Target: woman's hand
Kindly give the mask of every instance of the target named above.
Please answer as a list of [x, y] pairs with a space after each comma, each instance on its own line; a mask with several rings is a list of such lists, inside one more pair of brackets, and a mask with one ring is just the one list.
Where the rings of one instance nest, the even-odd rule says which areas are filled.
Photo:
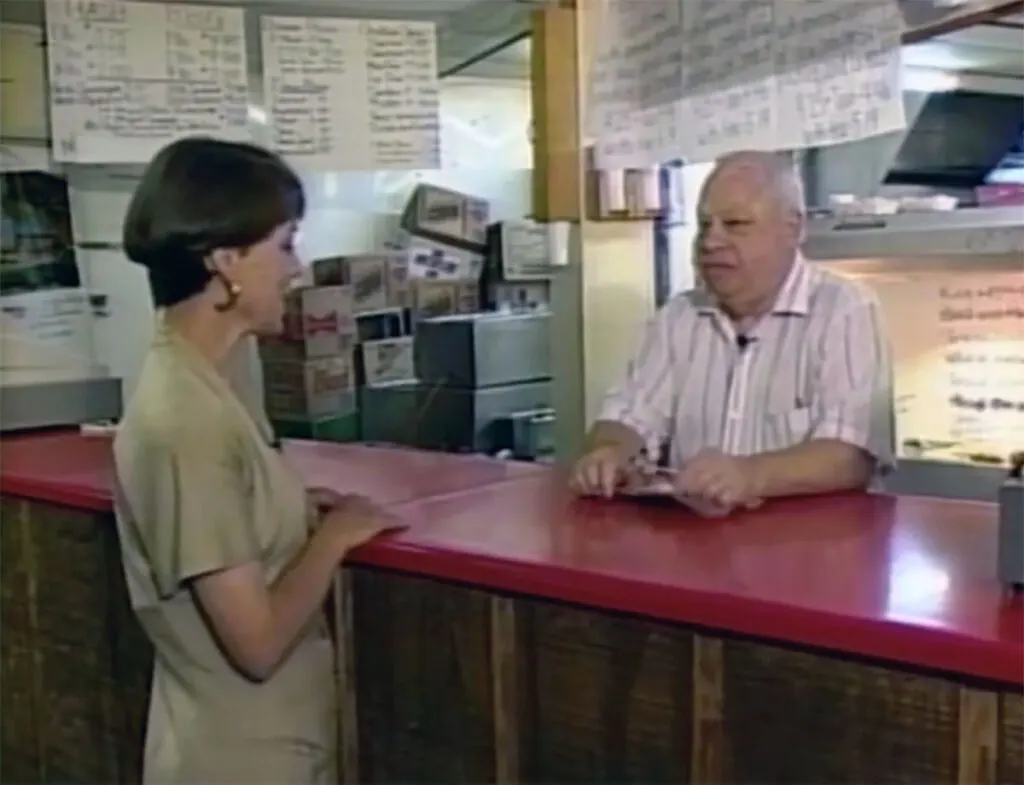
[[306, 490], [306, 496], [309, 507], [319, 515], [321, 515], [339, 504], [343, 500], [344, 495], [330, 488], [324, 487], [314, 487]]
[[322, 514], [318, 535], [326, 537], [337, 551], [340, 559], [350, 550], [369, 541], [380, 534], [405, 528], [404, 524], [397, 518], [367, 498], [353, 494], [336, 494], [335, 503]]

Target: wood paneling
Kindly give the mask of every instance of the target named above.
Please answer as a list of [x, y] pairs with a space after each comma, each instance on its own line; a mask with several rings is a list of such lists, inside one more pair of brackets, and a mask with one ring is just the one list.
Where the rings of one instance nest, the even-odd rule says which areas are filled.
[[[337, 624], [348, 645], [339, 651], [340, 684], [356, 683], [355, 700], [340, 707], [348, 783], [688, 783], [935, 785], [1009, 785], [1024, 780], [1024, 699], [1019, 691], [772, 645], [545, 601], [488, 594], [477, 589], [379, 570], [354, 569], [339, 583]], [[2, 606], [2, 704], [0, 708], [0, 781], [22, 783], [139, 782], [151, 660], [150, 648], [131, 613], [124, 590], [113, 520], [4, 498], [0, 534]]]
[[356, 645], [361, 783], [436, 783], [476, 785], [494, 781], [495, 766], [490, 637], [490, 599], [484, 592], [381, 572], [354, 570], [353, 623]]
[[2, 630], [3, 686], [0, 713], [0, 778], [4, 782], [31, 783], [136, 783], [140, 781], [143, 727], [148, 696], [151, 659], [149, 647], [128, 607], [118, 551], [115, 525], [112, 518], [53, 506], [4, 499], [3, 507], [2, 544], [3, 626]]

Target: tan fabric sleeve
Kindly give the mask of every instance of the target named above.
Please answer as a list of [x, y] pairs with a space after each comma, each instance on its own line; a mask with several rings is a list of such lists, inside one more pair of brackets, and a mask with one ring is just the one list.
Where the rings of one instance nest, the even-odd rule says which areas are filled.
[[254, 517], [252, 470], [223, 419], [196, 418], [175, 428], [163, 438], [148, 439], [135, 450], [135, 464], [129, 469], [132, 479], [129, 495], [144, 552], [152, 570], [156, 587], [162, 598], [175, 595], [187, 581], [196, 577], [258, 560], [260, 555]]

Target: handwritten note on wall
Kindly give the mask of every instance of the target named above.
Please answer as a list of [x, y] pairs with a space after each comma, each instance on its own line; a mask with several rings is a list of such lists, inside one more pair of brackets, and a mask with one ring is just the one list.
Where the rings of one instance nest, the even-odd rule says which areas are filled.
[[236, 140], [248, 139], [248, 92], [243, 10], [236, 8], [129, 2], [118, 0], [45, 0], [54, 160], [75, 163], [146, 163], [161, 147], [181, 136], [203, 134]]
[[901, 442], [910, 439], [954, 442], [968, 449], [987, 451], [1004, 456], [1024, 445], [1024, 281], [1018, 272], [988, 273], [943, 273], [893, 281], [863, 279], [880, 295], [894, 352], [898, 437]]
[[792, 149], [850, 141], [898, 129], [906, 125], [899, 82], [902, 15], [895, 0], [729, 0], [655, 0], [642, 14], [633, 0], [611, 0], [593, 71], [588, 127], [597, 144], [598, 161], [605, 168], [647, 167], [675, 158], [706, 162], [735, 149]]
[[320, 18], [263, 17], [262, 26], [264, 85], [272, 147], [301, 167], [341, 170], [433, 169], [440, 166], [439, 99], [435, 26], [431, 23]]

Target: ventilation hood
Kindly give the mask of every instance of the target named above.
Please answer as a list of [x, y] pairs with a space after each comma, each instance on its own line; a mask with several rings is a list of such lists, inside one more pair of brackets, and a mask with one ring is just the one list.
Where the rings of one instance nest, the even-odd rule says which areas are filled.
[[985, 183], [993, 172], [1019, 150], [1024, 126], [1024, 99], [1021, 95], [956, 89], [936, 92], [905, 91], [903, 95], [907, 124], [904, 130], [850, 143], [816, 149], [805, 161], [809, 203], [821, 206], [827, 205], [831, 194], [878, 195], [885, 186], [914, 186], [952, 191], [974, 188]]
[[948, 92], [924, 93], [908, 93], [906, 102], [920, 105], [920, 109], [908, 127], [884, 180], [884, 184], [929, 186], [941, 188], [973, 188], [985, 183], [989, 176], [1020, 143], [1024, 126], [1024, 96], [956, 90]]

